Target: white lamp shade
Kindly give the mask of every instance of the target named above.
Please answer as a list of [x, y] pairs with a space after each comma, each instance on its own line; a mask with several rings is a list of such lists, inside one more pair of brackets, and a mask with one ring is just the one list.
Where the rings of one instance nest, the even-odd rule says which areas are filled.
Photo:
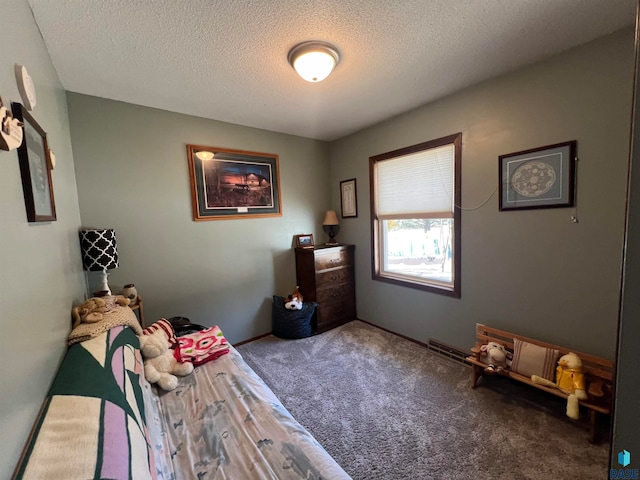
[[289, 62], [301, 77], [308, 82], [318, 82], [324, 80], [333, 70], [339, 62], [339, 56], [337, 50], [329, 44], [322, 42], [305, 42], [293, 48], [289, 53], [288, 58]]

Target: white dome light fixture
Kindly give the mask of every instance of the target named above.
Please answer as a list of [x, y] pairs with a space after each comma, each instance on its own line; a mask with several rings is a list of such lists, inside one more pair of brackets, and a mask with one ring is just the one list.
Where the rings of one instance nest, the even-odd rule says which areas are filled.
[[299, 44], [292, 48], [288, 55], [288, 61], [291, 65], [304, 80], [314, 83], [324, 80], [333, 70], [338, 64], [340, 59], [337, 49], [333, 46], [325, 42], [317, 41], [307, 41]]

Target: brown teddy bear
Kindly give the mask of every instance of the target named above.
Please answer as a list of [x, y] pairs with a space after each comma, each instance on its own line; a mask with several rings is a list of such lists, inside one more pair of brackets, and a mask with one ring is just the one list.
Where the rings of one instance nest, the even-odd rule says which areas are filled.
[[72, 310], [72, 315], [74, 320], [73, 327], [74, 329], [82, 323], [95, 323], [101, 321], [104, 317], [104, 315], [112, 311], [118, 306], [129, 306], [130, 300], [120, 295], [115, 296], [93, 297], [87, 300], [86, 302]]

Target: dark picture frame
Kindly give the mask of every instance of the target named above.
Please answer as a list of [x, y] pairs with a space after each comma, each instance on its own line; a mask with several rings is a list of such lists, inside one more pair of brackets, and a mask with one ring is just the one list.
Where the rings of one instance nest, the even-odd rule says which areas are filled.
[[190, 175], [193, 215], [194, 221], [282, 216], [279, 168], [279, 155], [209, 146], [187, 145], [187, 151]]
[[300, 234], [295, 236], [296, 240], [296, 246], [299, 248], [313, 248], [314, 246], [314, 242], [313, 235], [311, 234]]
[[565, 142], [513, 153], [499, 156], [499, 211], [550, 208], [573, 207], [575, 196], [575, 165], [577, 149], [577, 142], [574, 140]]
[[12, 115], [24, 124], [23, 140], [18, 149], [18, 153], [27, 218], [29, 222], [48, 222], [57, 220], [51, 171], [52, 167], [47, 137], [46, 133], [23, 105], [19, 103], [12, 103]]
[[357, 196], [356, 177], [351, 179], [345, 180], [340, 182], [341, 206], [341, 218], [352, 218], [358, 216], [357, 209]]

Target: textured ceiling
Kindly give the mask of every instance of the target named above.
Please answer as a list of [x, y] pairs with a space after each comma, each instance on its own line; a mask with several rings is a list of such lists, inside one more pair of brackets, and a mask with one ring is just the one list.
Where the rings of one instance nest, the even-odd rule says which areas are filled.
[[[636, 0], [130, 0], [28, 0], [63, 86], [66, 90], [322, 140], [333, 140], [473, 84], [633, 24]], [[341, 54], [341, 63], [327, 80], [314, 84], [303, 81], [287, 63], [287, 53], [295, 44], [309, 40], [321, 40], [333, 43]]]

